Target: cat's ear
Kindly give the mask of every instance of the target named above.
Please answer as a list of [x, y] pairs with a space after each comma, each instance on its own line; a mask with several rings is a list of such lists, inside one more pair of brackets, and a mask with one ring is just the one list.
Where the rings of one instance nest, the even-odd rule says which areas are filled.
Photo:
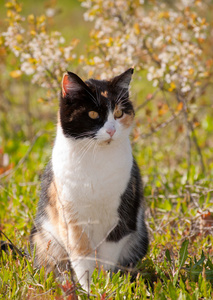
[[83, 89], [88, 88], [85, 83], [81, 80], [81, 78], [76, 75], [77, 74], [70, 72], [68, 72], [63, 75], [62, 84], [62, 96], [65, 97], [66, 95], [70, 95], [74, 92], [77, 92]]
[[113, 85], [123, 89], [128, 89], [129, 87], [130, 82], [132, 78], [132, 75], [134, 71], [134, 68], [131, 68], [127, 70], [121, 74], [117, 76], [112, 79], [112, 83]]

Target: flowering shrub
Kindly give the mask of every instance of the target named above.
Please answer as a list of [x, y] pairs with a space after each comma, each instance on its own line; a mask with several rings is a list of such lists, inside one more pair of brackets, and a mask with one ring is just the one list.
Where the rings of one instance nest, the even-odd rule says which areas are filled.
[[[209, 77], [209, 68], [212, 64], [207, 65], [203, 55], [202, 45], [207, 36], [208, 30], [208, 25], [205, 19], [200, 17], [194, 10], [201, 5], [201, 1], [188, 1], [178, 2], [178, 6], [175, 11], [166, 7], [165, 4], [161, 4], [154, 1], [155, 5], [150, 4], [151, 8], [148, 10], [142, 1], [118, 0], [114, 1], [108, 0], [104, 1], [96, 0], [84, 0], [82, 6], [88, 9], [84, 15], [86, 20], [95, 22], [94, 28], [91, 34], [93, 41], [90, 51], [90, 56], [87, 60], [87, 65], [85, 69], [92, 74], [101, 74], [101, 78], [106, 78], [111, 70], [111, 75], [115, 75], [129, 66], [134, 65], [139, 69], [147, 69], [147, 79], [152, 82], [154, 86], [159, 86], [169, 91], [177, 90], [183, 93], [187, 93], [200, 84], [199, 80]], [[184, 5], [184, 2], [188, 2], [189, 6]]]
[[[151, 1], [148, 10], [143, 1], [118, 0], [114, 1], [86, 0], [81, 3], [87, 10], [84, 15], [86, 21], [94, 21], [94, 28], [91, 33], [92, 42], [83, 61], [85, 72], [91, 76], [98, 76], [103, 79], [120, 73], [129, 66], [135, 65], [137, 70], [145, 69], [147, 73], [147, 79], [152, 82], [153, 86], [157, 86], [169, 92], [175, 91], [184, 94], [199, 88], [202, 80], [209, 77], [212, 67], [212, 60], [207, 60], [204, 55], [202, 46], [208, 35], [208, 25], [205, 19], [199, 16], [195, 9], [201, 7], [201, 0], [179, 1], [175, 11], [167, 8], [164, 4]], [[14, 78], [22, 74], [31, 75], [32, 83], [36, 83], [48, 89], [56, 89], [61, 78], [61, 74], [76, 57], [74, 50], [77, 40], [72, 41], [69, 46], [63, 46], [65, 41], [60, 32], [47, 33], [46, 26], [46, 19], [44, 15], [36, 17], [32, 14], [26, 18], [21, 15], [21, 5], [15, 0], [6, 3], [9, 26], [6, 31], [1, 34], [0, 38], [1, 44], [7, 47], [20, 60], [20, 68], [10, 73]]]
[[72, 41], [69, 46], [63, 46], [65, 41], [60, 32], [52, 32], [48, 33], [46, 29], [46, 19], [45, 15], [35, 17], [32, 13], [26, 18], [20, 15], [22, 9], [20, 4], [15, 0], [6, 2], [7, 12], [7, 18], [9, 25], [6, 31], [1, 34], [0, 38], [1, 44], [5, 47], [7, 51], [11, 51], [19, 61], [19, 69], [11, 71], [10, 75], [15, 78], [19, 77], [23, 74], [29, 75], [33, 84], [37, 84], [48, 89], [48, 95], [49, 99], [57, 97], [56, 92], [61, 80], [62, 75], [68, 67], [69, 63], [74, 60], [76, 56], [73, 51], [77, 43], [77, 40]]

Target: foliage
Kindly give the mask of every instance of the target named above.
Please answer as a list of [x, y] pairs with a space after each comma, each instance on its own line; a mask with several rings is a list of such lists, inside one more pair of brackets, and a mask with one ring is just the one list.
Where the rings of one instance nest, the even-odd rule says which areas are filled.
[[[136, 69], [132, 90], [132, 97], [136, 106], [136, 122], [132, 137], [133, 153], [143, 173], [145, 198], [147, 203], [147, 219], [150, 237], [150, 248], [148, 254], [131, 273], [127, 270], [111, 275], [103, 271], [94, 271], [90, 299], [213, 299], [213, 233], [212, 188], [213, 166], [213, 134], [211, 90], [212, 76], [211, 37], [212, 24], [210, 18], [212, 10], [211, 2], [189, 1], [177, 1], [170, 7], [161, 2], [120, 0], [112, 1], [84, 0], [81, 5], [86, 8], [85, 17], [88, 21], [93, 20], [90, 43], [85, 54], [81, 48], [77, 53], [77, 39], [67, 44], [60, 32], [55, 33], [47, 15], [38, 15], [30, 10], [26, 12], [16, 0], [10, 0], [6, 2], [7, 20], [0, 25], [4, 26], [0, 39], [0, 67], [1, 71], [0, 102], [0, 228], [13, 242], [19, 249], [29, 248], [28, 239], [34, 216], [39, 195], [40, 176], [51, 153], [51, 147], [55, 129], [53, 124], [56, 111], [53, 105], [58, 93], [61, 77], [65, 70], [78, 68], [85, 78], [89, 76], [108, 78], [134, 64]], [[72, 278], [70, 273], [64, 274], [61, 282], [51, 273], [45, 276], [45, 268], [38, 270], [34, 268], [33, 255], [29, 259], [0, 252], [0, 299], [78, 299], [87, 299], [88, 296]], [[69, 20], [73, 19], [71, 10]]]
[[51, 98], [57, 98], [57, 89], [62, 77], [62, 75], [68, 67], [69, 63], [75, 59], [76, 55], [73, 51], [78, 41], [77, 39], [70, 42], [70, 46], [63, 46], [65, 40], [60, 32], [55, 31], [48, 33], [46, 23], [46, 15], [36, 16], [33, 14], [28, 15], [26, 18], [21, 15], [22, 6], [15, 0], [6, 2], [7, 12], [7, 21], [9, 25], [6, 31], [1, 34], [0, 39], [2, 47], [6, 52], [10, 51], [19, 59], [18, 69], [10, 72], [11, 78], [17, 78], [24, 74], [31, 76], [31, 83], [36, 84], [48, 89], [48, 97], [50, 102]]
[[143, 1], [109, 1], [89, 0], [87, 1], [82, 1], [82, 6], [86, 7], [87, 11], [84, 15], [86, 20], [95, 21], [94, 29], [91, 34], [93, 41], [91, 48], [91, 57], [87, 61], [86, 70], [97, 75], [101, 74], [101, 78], [105, 78], [110, 75], [115, 75], [125, 69], [127, 65], [135, 65], [137, 69], [144, 69], [148, 70], [147, 79], [153, 82], [153, 86], [159, 86], [165, 90], [171, 91], [176, 90], [183, 93], [193, 90], [194, 86], [199, 86], [199, 80], [208, 77], [212, 61], [207, 64], [207, 58], [203, 56], [203, 44], [209, 33], [208, 25], [205, 18], [203, 18], [194, 10], [202, 6], [200, 1], [183, 1], [177, 2], [175, 9], [168, 9], [163, 2], [150, 1], [148, 9]]

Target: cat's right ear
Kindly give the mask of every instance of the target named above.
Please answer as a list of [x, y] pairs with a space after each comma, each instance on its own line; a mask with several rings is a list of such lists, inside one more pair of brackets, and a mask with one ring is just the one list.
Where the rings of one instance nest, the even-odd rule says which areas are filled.
[[78, 77], [75, 73], [69, 72], [68, 72], [63, 75], [62, 84], [62, 94], [63, 98], [70, 95], [74, 92], [77, 92], [83, 89], [87, 88], [86, 84], [82, 81], [80, 77]]
[[132, 75], [134, 71], [134, 67], [130, 68], [121, 74], [117, 76], [112, 79], [112, 83], [113, 85], [123, 89], [129, 89], [130, 82], [132, 78]]

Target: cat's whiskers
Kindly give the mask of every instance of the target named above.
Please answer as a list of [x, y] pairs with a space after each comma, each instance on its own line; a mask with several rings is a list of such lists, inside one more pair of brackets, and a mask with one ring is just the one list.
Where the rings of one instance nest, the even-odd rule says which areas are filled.
[[96, 141], [95, 144], [93, 151], [93, 161], [97, 160], [96, 159], [96, 157], [98, 150], [98, 148], [102, 146], [97, 142], [99, 141]]
[[[122, 95], [122, 93], [124, 89], [122, 89], [115, 101], [115, 102], [117, 105], [120, 101], [129, 91], [128, 89], [125, 89], [125, 91]], [[128, 99], [128, 97], [125, 98]]]
[[[85, 148], [87, 147], [90, 142], [96, 143], [96, 139], [90, 136], [87, 135], [94, 134], [96, 133], [93, 131], [88, 131], [90, 132], [80, 134], [80, 135], [77, 136], [81, 138], [76, 139], [74, 138], [70, 139], [76, 144], [75, 148], [78, 149], [78, 154], [79, 154], [85, 150], [86, 150]], [[69, 149], [68, 149], [64, 151], [64, 155], [65, 154], [69, 153]]]
[[78, 138], [79, 139], [75, 139], [76, 141], [80, 139], [79, 138], [82, 138], [81, 141], [84, 141], [83, 138], [91, 138], [92, 135], [96, 133], [95, 130], [90, 130], [92, 131], [88, 131], [84, 133], [78, 135]]
[[90, 139], [85, 141], [84, 139], [84, 144], [80, 146], [82, 147], [78, 150], [78, 160], [81, 160], [82, 158], [82, 154], [86, 151], [87, 151], [90, 146], [92, 142], [92, 140]]
[[125, 110], [125, 107], [127, 103], [128, 105], [128, 100], [127, 102], [121, 103], [119, 104], [119, 108], [123, 110]]
[[99, 103], [95, 97], [90, 93], [88, 89], [84, 88], [86, 91], [92, 98], [97, 106], [99, 106]]
[[124, 106], [129, 103], [129, 98], [128, 97], [123, 99], [120, 98], [117, 104], [117, 105], [122, 106]]
[[119, 98], [120, 99], [121, 96], [124, 89], [121, 89], [121, 90], [117, 97], [115, 101], [116, 104]]
[[96, 98], [100, 106], [100, 92], [98, 95], [98, 91], [96, 85], [95, 86]]
[[121, 98], [119, 100], [119, 104], [125, 104], [129, 102], [129, 97], [125, 97], [127, 98], [122, 98], [124, 99], [120, 100]]
[[94, 144], [94, 140], [93, 139], [89, 139], [86, 143], [87, 144], [83, 145], [79, 152], [80, 152], [80, 157], [78, 157], [78, 163], [80, 164], [83, 159], [85, 155], [91, 148]]
[[[78, 153], [82, 152], [80, 157], [78, 159], [78, 163], [80, 163], [81, 162], [83, 158], [90, 149], [94, 146], [92, 152], [93, 157], [93, 161], [95, 161], [98, 152], [101, 148], [105, 148], [107, 146], [108, 142], [105, 140], [101, 141], [93, 138], [90, 138], [80, 149], [78, 152]], [[81, 140], [79, 143], [79, 145], [81, 141], [82, 142]], [[86, 141], [84, 140], [83, 140], [84, 142]]]

